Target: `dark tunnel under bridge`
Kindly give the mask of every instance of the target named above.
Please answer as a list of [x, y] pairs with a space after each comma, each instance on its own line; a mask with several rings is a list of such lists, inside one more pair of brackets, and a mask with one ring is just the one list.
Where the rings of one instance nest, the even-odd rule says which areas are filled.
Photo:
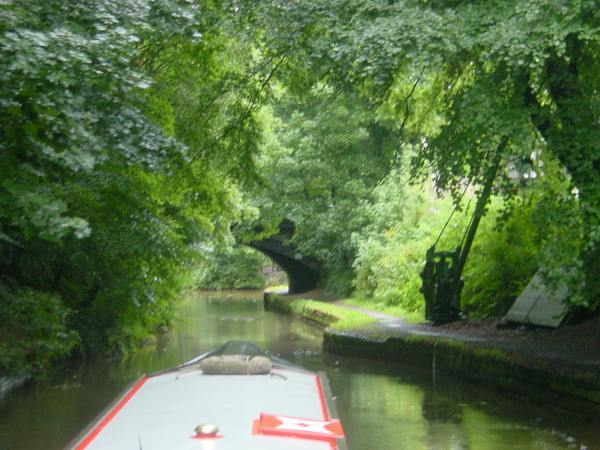
[[282, 268], [288, 276], [289, 284], [289, 293], [293, 294], [306, 292], [318, 287], [321, 276], [321, 264], [316, 259], [302, 255], [295, 248], [290, 241], [294, 233], [295, 224], [291, 221], [286, 219], [280, 223], [277, 233], [267, 238], [250, 242], [247, 245], [263, 253]]

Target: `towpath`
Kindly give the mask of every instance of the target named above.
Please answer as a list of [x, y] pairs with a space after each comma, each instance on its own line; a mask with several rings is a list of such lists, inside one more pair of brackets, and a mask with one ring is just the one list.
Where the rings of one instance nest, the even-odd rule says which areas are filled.
[[292, 298], [308, 298], [329, 303], [341, 308], [357, 311], [376, 319], [375, 323], [368, 328], [347, 332], [366, 340], [384, 340], [390, 338], [404, 338], [416, 336], [462, 343], [479, 348], [493, 350], [497, 349], [537, 366], [554, 365], [564, 371], [589, 374], [600, 381], [600, 317], [576, 325], [566, 326], [556, 329], [534, 328], [522, 326], [508, 328], [499, 326], [500, 318], [484, 320], [463, 320], [444, 325], [434, 326], [425, 322], [421, 323], [410, 323], [399, 317], [353, 305], [349, 305], [320, 290], [315, 290], [307, 293], [286, 296]]

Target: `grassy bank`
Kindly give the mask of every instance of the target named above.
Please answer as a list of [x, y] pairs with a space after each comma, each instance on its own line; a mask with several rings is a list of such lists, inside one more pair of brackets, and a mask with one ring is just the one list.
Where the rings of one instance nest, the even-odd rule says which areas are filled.
[[424, 321], [424, 313], [420, 311], [411, 311], [401, 305], [391, 305], [372, 299], [361, 297], [352, 297], [338, 301], [342, 304], [356, 307], [378, 312], [399, 318], [409, 323], [416, 323]]
[[367, 328], [375, 323], [377, 320], [363, 313], [320, 301], [311, 299], [297, 298], [271, 292], [265, 292], [265, 308], [271, 310], [293, 314], [321, 325], [329, 329], [338, 331], [359, 330]]

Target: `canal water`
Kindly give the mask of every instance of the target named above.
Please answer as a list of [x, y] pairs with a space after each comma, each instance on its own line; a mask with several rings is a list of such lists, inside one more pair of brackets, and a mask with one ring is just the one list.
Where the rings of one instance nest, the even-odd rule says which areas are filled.
[[12, 391], [0, 398], [0, 450], [60, 450], [130, 382], [143, 373], [171, 367], [230, 340], [250, 340], [271, 352], [309, 369], [327, 371], [339, 414], [345, 428], [350, 450], [432, 450], [571, 449], [600, 449], [600, 419], [561, 410], [555, 404], [540, 405], [486, 386], [436, 376], [435, 387], [429, 370], [409, 366], [399, 361], [374, 361], [352, 358], [342, 358], [321, 353], [320, 330], [298, 319], [263, 311], [261, 292], [203, 292], [185, 299], [179, 309], [179, 314], [172, 331], [158, 339], [156, 343], [119, 362], [100, 360], [86, 362], [61, 373], [46, 382]]

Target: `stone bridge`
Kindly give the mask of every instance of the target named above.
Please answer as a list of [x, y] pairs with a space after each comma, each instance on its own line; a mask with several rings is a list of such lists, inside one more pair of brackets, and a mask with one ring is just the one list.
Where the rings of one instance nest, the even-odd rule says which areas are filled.
[[300, 254], [291, 243], [291, 239], [294, 233], [294, 223], [287, 219], [285, 219], [280, 223], [278, 232], [270, 237], [248, 243], [249, 246], [263, 253], [277, 264], [286, 272], [289, 282], [289, 293], [293, 294], [305, 292], [316, 288], [319, 283], [321, 272], [321, 264], [316, 259]]

